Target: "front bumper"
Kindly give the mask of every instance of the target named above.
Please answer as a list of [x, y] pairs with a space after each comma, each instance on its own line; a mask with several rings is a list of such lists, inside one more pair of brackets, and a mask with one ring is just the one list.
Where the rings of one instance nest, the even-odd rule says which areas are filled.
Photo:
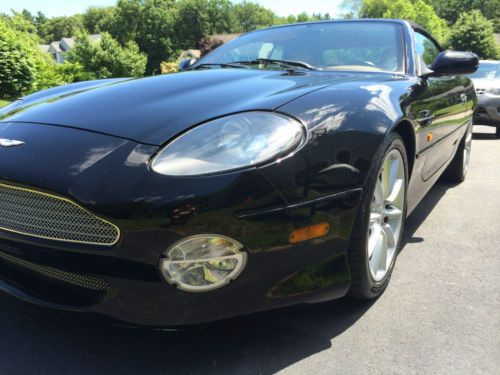
[[487, 93], [478, 96], [479, 102], [474, 114], [474, 123], [479, 125], [483, 125], [500, 126], [500, 96], [494, 96]]
[[[0, 290], [22, 299], [42, 306], [64, 310], [98, 313], [135, 325], [160, 326], [183, 326], [225, 319], [295, 304], [318, 302], [343, 297], [351, 284], [346, 258], [346, 252], [350, 230], [360, 194], [360, 190], [352, 190], [324, 199], [308, 202], [296, 208], [283, 207], [265, 212], [245, 213], [245, 218], [236, 219], [249, 228], [267, 227], [267, 232], [258, 240], [258, 229], [246, 238], [229, 229], [225, 234], [252, 245], [244, 250], [248, 252], [248, 264], [240, 277], [221, 289], [205, 293], [190, 293], [181, 291], [163, 281], [158, 272], [157, 264], [164, 249], [181, 236], [168, 229], [157, 229], [125, 232], [118, 246], [112, 252], [84, 251], [53, 246], [47, 242], [15, 238], [11, 234], [1, 233], [0, 244]], [[305, 213], [312, 212], [331, 223], [331, 231], [327, 237], [294, 245], [278, 243], [280, 237], [287, 236], [298, 220], [307, 220]], [[128, 259], [120, 254], [134, 253], [137, 259]], [[211, 232], [209, 225], [205, 231]]]

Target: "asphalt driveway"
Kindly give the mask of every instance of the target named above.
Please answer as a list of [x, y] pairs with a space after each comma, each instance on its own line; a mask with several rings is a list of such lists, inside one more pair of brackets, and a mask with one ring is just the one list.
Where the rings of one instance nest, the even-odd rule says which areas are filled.
[[360, 304], [343, 300], [299, 310], [274, 312], [239, 321], [190, 332], [156, 332], [112, 327], [27, 305], [4, 295], [0, 296], [0, 374], [67, 373], [117, 374], [134, 373], [211, 373], [266, 374], [275, 372], [309, 374], [412, 374], [500, 374], [500, 140], [494, 140], [493, 128], [475, 127], [470, 173], [466, 182], [456, 187], [439, 182], [408, 220], [405, 240], [406, 244], [399, 257], [391, 284], [385, 294], [372, 304]]

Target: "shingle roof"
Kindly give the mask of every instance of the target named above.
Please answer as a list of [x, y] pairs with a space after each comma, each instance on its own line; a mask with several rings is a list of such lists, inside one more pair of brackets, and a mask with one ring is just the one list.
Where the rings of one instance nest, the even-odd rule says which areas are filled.
[[60, 47], [65, 51], [69, 50], [73, 48], [74, 48], [75, 43], [75, 39], [73, 38], [62, 38], [60, 42]]

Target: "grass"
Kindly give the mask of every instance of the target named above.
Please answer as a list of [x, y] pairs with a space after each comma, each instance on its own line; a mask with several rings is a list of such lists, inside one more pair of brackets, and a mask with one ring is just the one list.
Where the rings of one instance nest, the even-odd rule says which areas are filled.
[[0, 100], [0, 108], [5, 106], [9, 104], [10, 102], [8, 101]]

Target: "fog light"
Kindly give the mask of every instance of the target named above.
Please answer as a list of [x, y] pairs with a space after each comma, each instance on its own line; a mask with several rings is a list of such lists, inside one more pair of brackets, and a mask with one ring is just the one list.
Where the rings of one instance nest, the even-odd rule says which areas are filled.
[[201, 292], [213, 290], [224, 286], [239, 276], [246, 264], [246, 253], [240, 251], [243, 247], [239, 242], [228, 237], [220, 235], [205, 234], [187, 237], [175, 244], [166, 251], [160, 263], [160, 270], [166, 281], [182, 290], [192, 292]]

